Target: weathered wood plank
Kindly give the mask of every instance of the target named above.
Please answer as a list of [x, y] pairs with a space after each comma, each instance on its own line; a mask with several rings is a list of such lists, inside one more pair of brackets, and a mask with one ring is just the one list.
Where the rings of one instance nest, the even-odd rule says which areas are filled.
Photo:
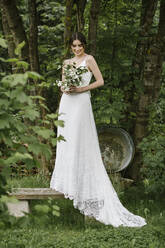
[[60, 192], [57, 191], [53, 189], [47, 188], [13, 188], [11, 193], [10, 191], [9, 194], [11, 196], [15, 196], [17, 199], [22, 200], [40, 199], [44, 199], [53, 198], [53, 199], [60, 198], [64, 198], [64, 195]]

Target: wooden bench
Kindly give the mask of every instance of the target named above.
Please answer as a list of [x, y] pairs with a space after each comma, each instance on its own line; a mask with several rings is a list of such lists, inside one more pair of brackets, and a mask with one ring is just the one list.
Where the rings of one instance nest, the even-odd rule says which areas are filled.
[[[15, 197], [20, 201], [16, 203], [11, 202], [7, 203], [8, 209], [10, 214], [15, 216], [18, 217], [24, 216], [24, 212], [28, 213], [30, 212], [29, 205], [29, 200], [36, 200], [52, 198], [53, 199], [64, 198], [64, 195], [61, 193], [53, 189], [47, 188], [13, 188], [11, 193], [8, 194]], [[120, 174], [116, 174], [115, 178], [117, 181], [117, 182], [121, 184], [123, 188], [127, 187], [133, 183], [134, 181], [130, 179], [124, 178], [122, 178]]]
[[12, 192], [7, 193], [10, 195], [8, 196], [14, 196], [17, 200], [18, 198], [19, 202], [8, 202], [7, 205], [8, 209], [10, 214], [16, 216], [16, 217], [20, 217], [24, 216], [24, 212], [28, 213], [30, 212], [29, 205], [29, 200], [36, 200], [52, 198], [52, 199], [63, 198], [64, 198], [64, 195], [61, 193], [53, 189], [47, 188], [14, 188], [13, 187]]

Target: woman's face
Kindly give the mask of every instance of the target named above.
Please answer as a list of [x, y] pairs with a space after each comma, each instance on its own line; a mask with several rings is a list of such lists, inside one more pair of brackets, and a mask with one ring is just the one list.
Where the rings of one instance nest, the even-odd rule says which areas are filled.
[[73, 52], [75, 56], [80, 56], [84, 54], [84, 48], [82, 43], [78, 40], [74, 40], [71, 46], [72, 50], [72, 52]]

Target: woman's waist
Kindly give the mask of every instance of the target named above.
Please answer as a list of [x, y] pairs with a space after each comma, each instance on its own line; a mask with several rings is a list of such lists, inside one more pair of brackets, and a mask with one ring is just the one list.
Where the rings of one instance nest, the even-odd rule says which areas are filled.
[[91, 93], [89, 89], [88, 91], [80, 92], [73, 92], [68, 94], [64, 93], [61, 95], [65, 95], [69, 97], [75, 96], [79, 96], [88, 95], [91, 97]]
[[89, 84], [89, 82], [83, 82], [78, 86], [75, 87], [80, 88], [85, 86], [88, 86]]

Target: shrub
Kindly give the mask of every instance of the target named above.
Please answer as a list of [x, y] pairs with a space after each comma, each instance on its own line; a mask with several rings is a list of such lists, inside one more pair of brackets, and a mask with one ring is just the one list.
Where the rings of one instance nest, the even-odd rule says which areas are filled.
[[146, 188], [146, 191], [151, 193], [155, 193], [155, 196], [159, 196], [159, 195], [164, 193], [165, 191], [165, 150], [164, 152], [165, 146], [165, 83], [163, 83], [161, 88], [160, 95], [158, 101], [154, 104], [152, 105], [150, 113], [149, 126], [149, 135], [143, 139], [139, 147], [142, 151], [143, 159], [143, 163], [144, 165], [141, 171], [143, 174], [144, 180], [144, 184]]
[[[6, 75], [5, 72], [0, 74], [0, 148], [1, 146], [0, 155], [0, 169], [2, 181], [2, 185], [0, 189], [0, 218], [2, 215], [2, 225], [6, 223], [3, 217], [6, 213], [6, 209], [3, 202], [7, 201], [7, 197], [3, 201], [6, 190], [5, 185], [6, 178], [10, 176], [12, 166], [20, 166], [23, 164], [27, 168], [37, 167], [41, 166], [40, 159], [42, 155], [48, 162], [52, 155], [52, 146], [54, 147], [57, 141], [62, 140], [63, 136], [56, 137], [53, 127], [60, 125], [63, 126], [64, 124], [62, 120], [57, 120], [58, 114], [46, 114], [43, 119], [41, 116], [41, 107], [49, 111], [44, 103], [44, 98], [36, 95], [34, 96], [29, 93], [35, 92], [35, 83], [31, 84], [29, 80], [32, 80], [39, 83], [38, 80], [43, 80], [42, 76], [35, 72], [28, 71], [28, 65], [27, 63], [16, 58], [8, 59], [7, 60], [0, 58], [3, 63], [14, 63], [15, 67], [15, 73]], [[24, 43], [23, 41], [15, 50], [16, 55], [19, 56]], [[5, 40], [0, 38], [0, 46], [6, 48]]]

